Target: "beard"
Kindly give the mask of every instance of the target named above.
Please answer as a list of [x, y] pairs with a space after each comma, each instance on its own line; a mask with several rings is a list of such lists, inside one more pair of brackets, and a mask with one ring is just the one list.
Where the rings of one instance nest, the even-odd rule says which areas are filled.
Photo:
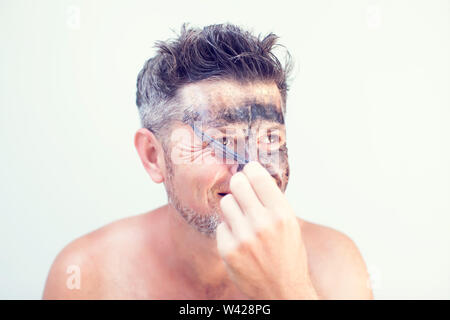
[[206, 213], [200, 213], [187, 206], [182, 203], [175, 190], [173, 180], [174, 175], [173, 166], [170, 159], [166, 156], [167, 172], [167, 179], [165, 185], [168, 198], [168, 201], [188, 224], [194, 228], [199, 232], [210, 238], [215, 238], [216, 234], [216, 230], [218, 226], [222, 221], [221, 215], [219, 213], [219, 209], [218, 205], [212, 205], [212, 209]]
[[191, 208], [183, 205], [178, 198], [173, 190], [172, 186], [168, 181], [168, 186], [166, 186], [167, 193], [168, 197], [168, 201], [184, 219], [189, 225], [193, 227], [199, 232], [211, 238], [215, 238], [217, 226], [222, 222], [220, 215], [217, 210], [213, 210], [210, 212], [203, 214], [197, 212]]

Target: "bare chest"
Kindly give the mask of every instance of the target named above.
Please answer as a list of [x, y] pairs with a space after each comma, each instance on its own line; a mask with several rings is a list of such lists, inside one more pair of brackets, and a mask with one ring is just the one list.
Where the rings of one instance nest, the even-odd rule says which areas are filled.
[[102, 287], [102, 299], [120, 299], [153, 300], [157, 299], [178, 300], [195, 300], [199, 299], [206, 300], [212, 299], [237, 300], [244, 300], [248, 298], [239, 291], [237, 287], [230, 283], [229, 281], [217, 284], [202, 284], [188, 283], [180, 278], [176, 273], [176, 270], [166, 271], [156, 267], [152, 268], [143, 268], [140, 266], [130, 264], [125, 267], [116, 268], [114, 272], [112, 269], [103, 276]]

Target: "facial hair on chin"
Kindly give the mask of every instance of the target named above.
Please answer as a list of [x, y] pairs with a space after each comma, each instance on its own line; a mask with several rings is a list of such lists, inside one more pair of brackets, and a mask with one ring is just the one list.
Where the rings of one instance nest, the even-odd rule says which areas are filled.
[[168, 201], [176, 210], [190, 226], [194, 227], [197, 231], [211, 238], [215, 238], [217, 226], [221, 223], [221, 219], [220, 215], [216, 207], [213, 211], [208, 213], [202, 214], [199, 213], [187, 206], [182, 204], [182, 203], [178, 197], [175, 189], [173, 185], [173, 176], [174, 176], [172, 164], [169, 159], [166, 159], [168, 176], [166, 182], [166, 189], [168, 197]]

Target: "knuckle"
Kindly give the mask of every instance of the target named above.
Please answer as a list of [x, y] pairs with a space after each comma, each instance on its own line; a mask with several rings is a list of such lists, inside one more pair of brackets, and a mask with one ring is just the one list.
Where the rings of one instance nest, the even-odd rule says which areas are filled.
[[257, 225], [255, 227], [255, 233], [257, 238], [264, 237], [269, 234], [275, 234], [279, 233], [279, 227], [278, 223], [276, 219], [275, 220], [271, 218], [267, 218], [265, 219], [261, 219]]
[[286, 216], [287, 215], [280, 215], [276, 217], [274, 223], [277, 228], [281, 228], [284, 229], [292, 225], [292, 220], [291, 218]]
[[224, 253], [224, 259], [230, 264], [239, 263], [242, 259], [243, 254], [244, 256], [251, 250], [249, 242], [245, 241], [240, 241], [234, 248]]
[[267, 218], [262, 218], [255, 222], [255, 224], [254, 229], [257, 236], [261, 235], [259, 234], [265, 232], [272, 228], [272, 223], [271, 219]]
[[268, 175], [264, 172], [259, 171], [261, 170], [254, 170], [250, 169], [246, 174], [247, 175], [249, 180], [253, 182], [255, 184], [266, 184], [268, 180], [269, 182]]
[[242, 239], [241, 240], [237, 248], [237, 252], [241, 253], [239, 254], [244, 254], [250, 252], [252, 248], [252, 242], [250, 237], [246, 237]]
[[267, 233], [268, 233], [270, 229], [269, 226], [265, 225], [266, 226], [260, 225], [255, 231], [255, 238], [259, 240], [257, 241], [261, 241], [263, 240], [267, 237]]
[[238, 251], [234, 250], [230, 250], [224, 254], [224, 258], [229, 264], [233, 265], [234, 263], [239, 261], [239, 256]]
[[251, 161], [244, 167], [243, 171], [246, 173], [257, 172], [262, 170], [260, 169], [263, 169], [260, 163], [256, 161]]
[[237, 172], [231, 177], [230, 182], [230, 187], [231, 191], [238, 191], [242, 185], [244, 181], [242, 180], [245, 179], [245, 178], [241, 172]]

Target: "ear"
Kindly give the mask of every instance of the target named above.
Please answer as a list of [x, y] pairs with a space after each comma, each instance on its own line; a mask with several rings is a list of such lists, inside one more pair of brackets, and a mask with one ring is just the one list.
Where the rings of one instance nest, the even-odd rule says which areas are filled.
[[165, 165], [164, 150], [161, 144], [152, 132], [145, 128], [141, 128], [136, 132], [134, 140], [135, 147], [145, 169], [155, 183], [160, 183], [164, 181], [166, 173], [165, 170]]

